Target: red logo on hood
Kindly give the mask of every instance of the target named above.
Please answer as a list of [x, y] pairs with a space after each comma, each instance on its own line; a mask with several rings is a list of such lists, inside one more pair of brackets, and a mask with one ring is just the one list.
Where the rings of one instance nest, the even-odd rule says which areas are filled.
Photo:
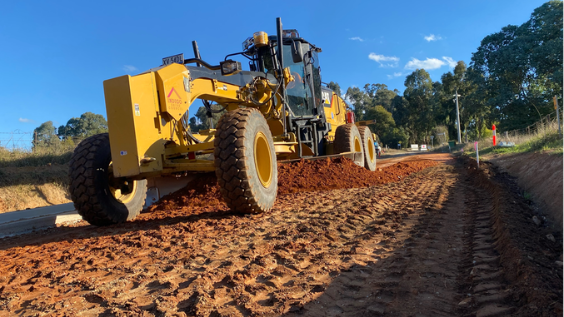
[[174, 92], [179, 100], [180, 99], [182, 98], [180, 96], [174, 88], [175, 87], [173, 87], [167, 96], [167, 98], [170, 98], [171, 94]]

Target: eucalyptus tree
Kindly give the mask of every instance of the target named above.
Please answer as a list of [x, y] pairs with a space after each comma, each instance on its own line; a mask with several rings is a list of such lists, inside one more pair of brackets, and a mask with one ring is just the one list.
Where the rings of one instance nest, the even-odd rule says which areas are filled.
[[521, 128], [536, 121], [541, 117], [552, 111], [550, 100], [552, 95], [562, 95], [562, 1], [550, 1], [535, 9], [528, 21], [520, 26], [508, 25], [499, 32], [487, 36], [483, 39], [479, 48], [472, 56], [471, 68], [480, 75], [474, 77], [482, 90], [486, 95], [486, 102], [500, 122], [500, 127], [507, 129]]
[[408, 118], [408, 127], [411, 141], [416, 142], [426, 140], [435, 124], [435, 116], [432, 105], [433, 91], [433, 83], [428, 72], [423, 69], [417, 69], [407, 76], [404, 84], [406, 88], [404, 92], [404, 97], [408, 104], [409, 113]]

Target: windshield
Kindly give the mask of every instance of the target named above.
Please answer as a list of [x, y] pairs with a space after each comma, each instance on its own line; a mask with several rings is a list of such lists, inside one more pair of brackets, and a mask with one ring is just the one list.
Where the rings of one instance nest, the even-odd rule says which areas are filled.
[[[291, 45], [284, 45], [284, 67], [289, 67], [292, 76], [294, 76], [294, 82], [289, 83], [286, 89], [289, 106], [296, 116], [303, 116], [312, 115], [313, 101], [311, 90], [308, 83], [308, 79], [305, 74], [304, 63], [302, 62], [298, 63], [294, 63], [292, 59]], [[298, 43], [298, 45], [302, 45], [302, 51], [305, 52], [309, 49], [307, 44]]]
[[321, 81], [320, 68], [318, 58], [318, 54], [316, 51], [312, 51], [312, 57], [310, 62], [312, 65], [313, 83], [315, 95], [315, 106], [320, 106], [321, 104]]
[[[298, 63], [294, 63], [292, 58], [291, 45], [283, 45], [284, 66], [289, 68], [292, 76], [294, 76], [294, 82], [290, 82], [286, 88], [287, 99], [290, 107], [295, 116], [307, 116], [313, 114], [314, 100], [308, 82], [310, 79], [305, 76], [305, 70], [304, 66], [306, 63], [302, 62]], [[271, 56], [270, 51], [267, 47], [264, 47], [259, 50], [260, 61], [263, 71], [266, 73], [274, 74], [274, 69]], [[302, 52], [307, 52], [309, 49], [309, 44], [299, 43], [296, 44], [302, 45]], [[316, 58], [312, 58], [310, 63], [316, 64]], [[319, 75], [316, 76], [314, 70], [314, 83], [318, 77], [319, 79]], [[304, 54], [304, 60], [307, 60], [307, 54]], [[320, 90], [318, 94], [322, 94]]]

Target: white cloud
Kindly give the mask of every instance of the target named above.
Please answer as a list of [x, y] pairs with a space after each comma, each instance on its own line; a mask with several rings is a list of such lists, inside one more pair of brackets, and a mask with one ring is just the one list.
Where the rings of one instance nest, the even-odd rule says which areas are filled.
[[21, 118], [21, 116], [18, 121], [24, 123], [33, 123], [36, 121], [29, 119], [25, 118]]
[[374, 53], [370, 53], [368, 58], [377, 62], [386, 61], [399, 61], [399, 58], [394, 56], [389, 56], [379, 55]]
[[428, 59], [422, 61], [415, 58], [411, 58], [413, 59], [405, 65], [405, 69], [413, 69], [411, 70], [419, 69], [423, 69], [430, 70], [439, 68], [446, 64], [445, 63], [445, 62], [435, 58], [426, 58]]
[[437, 36], [433, 34], [428, 35], [430, 36], [424, 36], [424, 39], [428, 41], [428, 42], [440, 40], [443, 38], [441, 36]]
[[402, 76], [402, 72], [395, 72], [391, 75], [387, 75], [388, 79], [393, 79], [393, 78]]
[[353, 37], [348, 39], [352, 40], [356, 40], [362, 42], [365, 40], [359, 37]]
[[450, 57], [443, 56], [443, 61], [444, 59], [450, 68], [454, 68], [457, 64], [457, 62], [455, 61]]
[[375, 61], [379, 63], [380, 67], [396, 67], [398, 66], [399, 58], [394, 56], [386, 56], [373, 53], [370, 53], [368, 57], [370, 59]]
[[137, 68], [133, 66], [129, 65], [124, 65], [123, 68], [124, 71], [129, 72], [133, 72], [137, 70]]
[[414, 58], [405, 65], [405, 69], [412, 69], [410, 70], [421, 69], [430, 70], [437, 69], [441, 67], [447, 65], [450, 69], [456, 66], [457, 62], [450, 57], [442, 56], [443, 61], [436, 58], [428, 58], [424, 60], [419, 60]]

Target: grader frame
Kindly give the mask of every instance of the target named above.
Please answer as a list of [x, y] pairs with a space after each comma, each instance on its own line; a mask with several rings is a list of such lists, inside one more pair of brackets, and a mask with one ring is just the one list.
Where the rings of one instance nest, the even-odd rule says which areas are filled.
[[[193, 179], [194, 173], [215, 171], [224, 199], [233, 210], [244, 213], [267, 211], [273, 206], [277, 189], [277, 161], [311, 157], [324, 157], [337, 154], [349, 156], [359, 165], [374, 171], [376, 163], [372, 132], [365, 126], [357, 128], [348, 116], [346, 103], [330, 89], [322, 88], [319, 72], [316, 68], [318, 48], [299, 37], [283, 37], [282, 22], [277, 18], [277, 37], [269, 37], [263, 32], [255, 33], [251, 46], [247, 44], [243, 53], [252, 57], [251, 71], [242, 71], [240, 63], [227, 59], [218, 66], [211, 66], [201, 59], [195, 42], [194, 47], [195, 58], [158, 67], [134, 76], [121, 76], [104, 82], [109, 134], [95, 136], [85, 140], [76, 149], [70, 164], [71, 194], [77, 210], [89, 222], [96, 225], [105, 225], [133, 219], [143, 207], [149, 186], [149, 195], [154, 201], [187, 182], [181, 181], [165, 190], [171, 179]], [[210, 100], [220, 105], [226, 110], [216, 128], [192, 133], [187, 125], [188, 109], [197, 99], [203, 99], [208, 109]], [[301, 87], [298, 93], [288, 97], [296, 86]], [[196, 62], [200, 67], [182, 65]], [[285, 50], [291, 53], [291, 59], [284, 55]], [[150, 191], [156, 188], [157, 195]]]

